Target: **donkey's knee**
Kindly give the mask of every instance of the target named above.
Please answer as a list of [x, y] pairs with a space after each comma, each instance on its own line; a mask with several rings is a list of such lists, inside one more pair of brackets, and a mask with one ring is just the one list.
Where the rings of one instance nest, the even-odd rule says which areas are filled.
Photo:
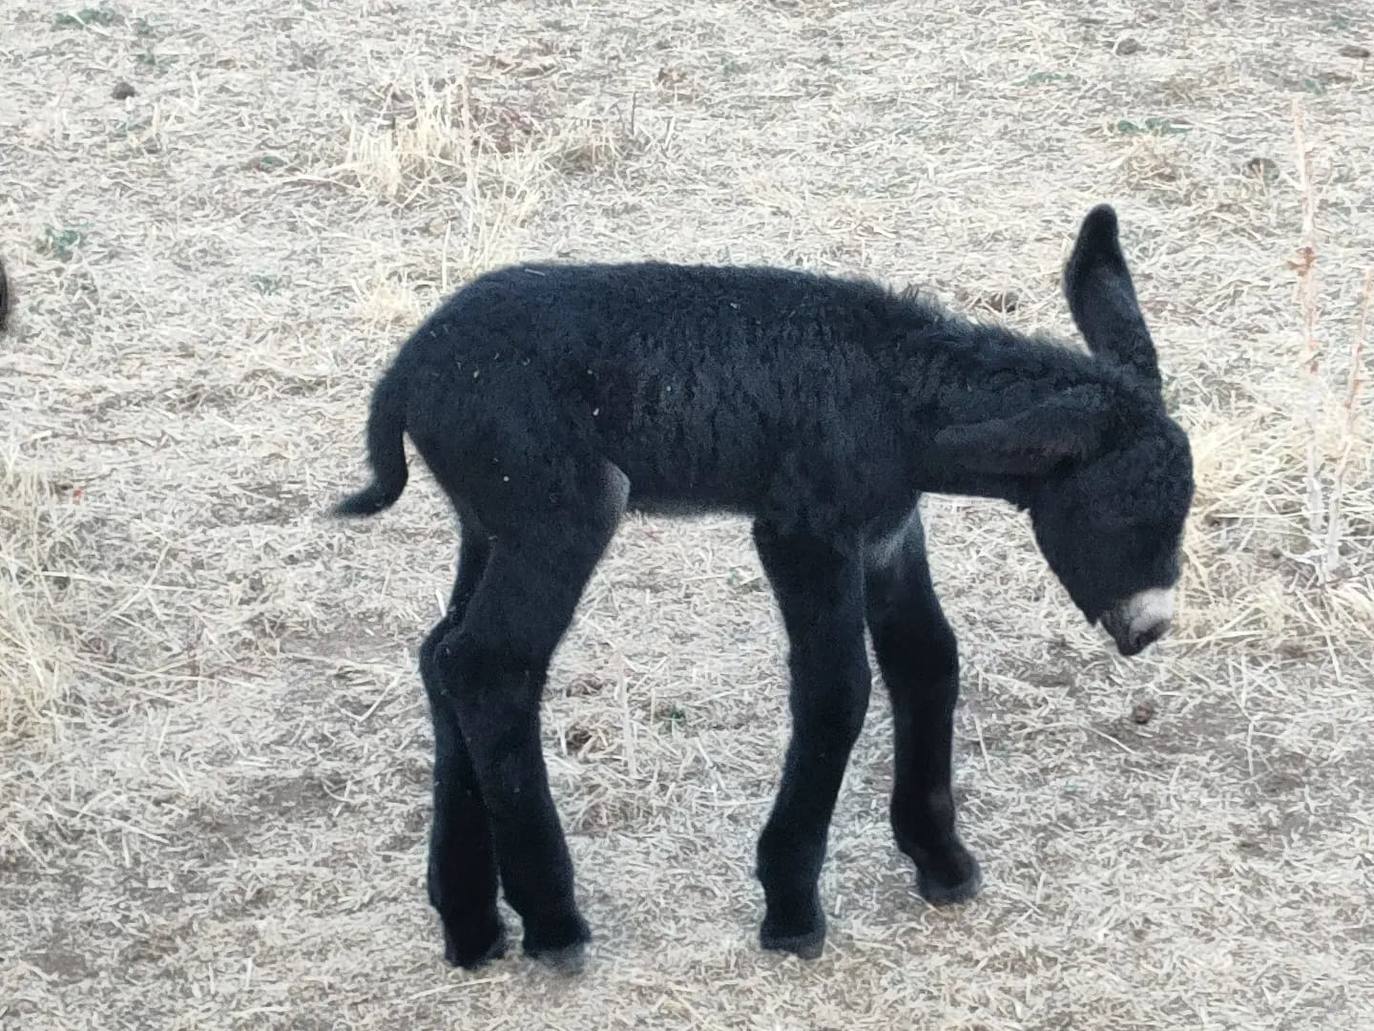
[[419, 669], [426, 688], [432, 694], [434, 689], [430, 686], [435, 683], [439, 670], [436, 664], [437, 649], [450, 628], [446, 619], [436, 624], [428, 633], [420, 646], [418, 658]]
[[418, 657], [419, 670], [426, 695], [436, 716], [440, 711], [456, 719], [454, 708], [453, 676], [455, 671], [452, 663], [446, 660], [442, 649], [444, 640], [454, 632], [455, 624], [451, 616], [446, 616], [431, 629], [420, 646]]
[[899, 672], [919, 682], [933, 684], [946, 684], [957, 683], [959, 672], [959, 655], [957, 637], [948, 623], [938, 616], [922, 624], [903, 627], [901, 632], [888, 636], [884, 643], [887, 661]]
[[871, 686], [871, 672], [861, 637], [857, 643], [831, 638], [814, 647], [812, 641], [793, 647], [790, 658], [793, 685], [790, 703], [796, 727], [804, 733], [816, 733], [847, 748], [853, 745], [860, 733], [865, 719]]
[[425, 644], [433, 644], [430, 661], [447, 695], [460, 711], [485, 704], [489, 697], [495, 695], [511, 701], [511, 688], [522, 686], [542, 665], [537, 655], [517, 642], [492, 640], [467, 628], [449, 625], [438, 629]]
[[[520, 649], [488, 641], [465, 629], [450, 629], [434, 647], [432, 661], [444, 705], [454, 714], [478, 769], [497, 776], [497, 786], [524, 779], [516, 773], [531, 763], [523, 747], [513, 747], [513, 742], [526, 742], [528, 728], [536, 722], [547, 664], [536, 656], [523, 654]], [[488, 801], [498, 805], [499, 796]]]

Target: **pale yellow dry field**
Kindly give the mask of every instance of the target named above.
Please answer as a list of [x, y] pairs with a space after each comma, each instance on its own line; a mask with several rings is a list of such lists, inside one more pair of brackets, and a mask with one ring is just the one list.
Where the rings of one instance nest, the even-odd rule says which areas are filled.
[[[1374, 1028], [1374, 388], [1364, 386], [1349, 422], [1344, 401], [1365, 268], [1374, 264], [1374, 66], [1369, 2], [1056, 3], [462, 3], [115, 0], [108, 8], [8, 0], [0, 17], [0, 246], [17, 294], [0, 368], [0, 1026], [19, 1028], [465, 1028]], [[1077, 616], [1033, 549], [1025, 518], [996, 503], [928, 499], [933, 565], [966, 659], [957, 774], [966, 839], [985, 861], [986, 891], [970, 906], [937, 913], [922, 902], [886, 828], [890, 722], [879, 691], [839, 805], [823, 887], [832, 927], [826, 955], [811, 965], [757, 951], [752, 849], [774, 788], [785, 732], [784, 640], [741, 520], [628, 520], [558, 657], [545, 712], [550, 765], [596, 940], [585, 974], [562, 981], [516, 955], [472, 976], [447, 968], [423, 888], [430, 735], [413, 653], [447, 590], [456, 534], [427, 476], [384, 518], [347, 528], [322, 517], [337, 494], [359, 483], [367, 389], [406, 332], [439, 297], [479, 269], [515, 258], [748, 260], [872, 274], [1029, 329], [1070, 330], [1057, 278], [1079, 217], [1102, 199], [1116, 203], [1176, 413], [1193, 435], [1199, 478], [1178, 634], [1142, 660], [1122, 661]], [[1303, 222], [1291, 116], [1303, 101], [1316, 185], [1320, 373], [1314, 419], [1292, 268]], [[1336, 561], [1323, 585], [1308, 518], [1308, 443], [1325, 507], [1343, 469]]]

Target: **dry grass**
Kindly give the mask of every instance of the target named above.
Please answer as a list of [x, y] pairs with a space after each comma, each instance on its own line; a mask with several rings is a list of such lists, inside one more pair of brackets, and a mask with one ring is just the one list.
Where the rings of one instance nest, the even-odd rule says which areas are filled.
[[[0, 39], [0, 239], [18, 303], [0, 347], [0, 675], [0, 1023], [29, 1028], [392, 1027], [1275, 1028], [1374, 1027], [1374, 739], [1374, 443], [1359, 305], [1374, 242], [1368, 163], [1374, 130], [1371, 62], [1340, 53], [1367, 20], [1356, 3], [1117, 6], [786, 3], [440, 5], [371, 0], [345, 5], [115, 3], [71, 10], [19, 0]], [[1117, 202], [1175, 409], [1194, 437], [1199, 479], [1178, 636], [1150, 657], [1125, 663], [1076, 618], [1033, 550], [1024, 520], [999, 505], [930, 498], [932, 561], [966, 657], [957, 772], [967, 837], [986, 862], [986, 894], [954, 913], [924, 907], [886, 829], [890, 720], [877, 700], [842, 796], [823, 885], [833, 924], [827, 955], [812, 966], [758, 953], [751, 851], [774, 787], [786, 727], [781, 635], [743, 524], [731, 519], [626, 522], [558, 658], [545, 719], [551, 770], [598, 940], [585, 977], [562, 983], [513, 958], [475, 978], [445, 969], [422, 887], [430, 738], [412, 653], [446, 590], [454, 544], [449, 515], [422, 478], [395, 513], [357, 530], [319, 515], [359, 474], [366, 389], [409, 325], [474, 270], [515, 257], [766, 260], [916, 283], [1024, 328], [1069, 328], [1056, 280], [1077, 218], [1098, 199]], [[1316, 408], [1290, 258], [1305, 236], [1290, 107], [1302, 96], [1311, 173]], [[1327, 502], [1319, 536], [1310, 519], [1313, 474]]]
[[28, 736], [47, 737], [55, 729], [71, 672], [70, 648], [60, 632], [61, 592], [70, 577], [58, 569], [68, 543], [61, 510], [54, 500], [55, 487], [33, 469], [25, 466], [13, 445], [0, 454], [0, 739]]

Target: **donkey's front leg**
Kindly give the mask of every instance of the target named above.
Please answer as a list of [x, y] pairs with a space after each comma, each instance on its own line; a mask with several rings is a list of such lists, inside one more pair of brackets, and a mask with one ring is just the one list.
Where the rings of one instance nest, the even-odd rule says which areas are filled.
[[864, 638], [863, 565], [861, 555], [833, 542], [780, 534], [763, 522], [754, 529], [757, 548], [782, 612], [790, 644], [792, 734], [778, 796], [758, 845], [757, 874], [765, 892], [766, 912], [761, 931], [762, 947], [791, 952], [803, 958], [818, 957], [824, 945], [825, 921], [819, 899], [818, 880], [825, 853], [829, 824], [850, 752], [864, 721], [871, 685]]
[[918, 891], [933, 905], [956, 903], [974, 897], [981, 885], [980, 865], [958, 837], [951, 781], [951, 755], [959, 676], [958, 643], [935, 595], [926, 555], [924, 533], [918, 512], [913, 511], [901, 531], [869, 547], [866, 589], [867, 618], [879, 664], [892, 704], [895, 741], [894, 786], [889, 814], [898, 845], [916, 864]]

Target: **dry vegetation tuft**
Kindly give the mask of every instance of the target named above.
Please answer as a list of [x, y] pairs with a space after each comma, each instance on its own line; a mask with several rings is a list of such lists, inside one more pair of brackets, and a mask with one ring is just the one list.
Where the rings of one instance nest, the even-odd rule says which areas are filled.
[[[439, 5], [397, 0], [342, 4], [108, 2], [88, 7], [15, 0], [0, 35], [0, 243], [16, 301], [0, 354], [0, 1025], [29, 1028], [621, 1027], [1054, 1029], [1374, 1027], [1374, 435], [1368, 330], [1374, 243], [1374, 77], [1360, 4], [962, 5], [891, 2]], [[430, 738], [412, 653], [446, 593], [455, 544], [450, 516], [423, 476], [396, 511], [360, 529], [323, 520], [325, 506], [358, 479], [367, 389], [403, 334], [449, 290], [484, 267], [519, 258], [767, 261], [923, 284], [987, 318], [1067, 332], [1057, 278], [1078, 218], [1097, 200], [1116, 202], [1176, 413], [1193, 436], [1198, 478], [1178, 635], [1149, 657], [1125, 663], [1073, 614], [1015, 513], [980, 501], [928, 499], [932, 562], [965, 655], [957, 783], [968, 840], [985, 861], [985, 895], [953, 913], [924, 907], [886, 829], [890, 722], [878, 692], [839, 805], [823, 887], [833, 929], [826, 956], [808, 967], [756, 951], [752, 846], [774, 790], [786, 728], [783, 640], [743, 523], [628, 519], [594, 581], [555, 668], [545, 716], [550, 769], [598, 939], [585, 976], [558, 982], [514, 957], [473, 978], [446, 969], [422, 887]]]

